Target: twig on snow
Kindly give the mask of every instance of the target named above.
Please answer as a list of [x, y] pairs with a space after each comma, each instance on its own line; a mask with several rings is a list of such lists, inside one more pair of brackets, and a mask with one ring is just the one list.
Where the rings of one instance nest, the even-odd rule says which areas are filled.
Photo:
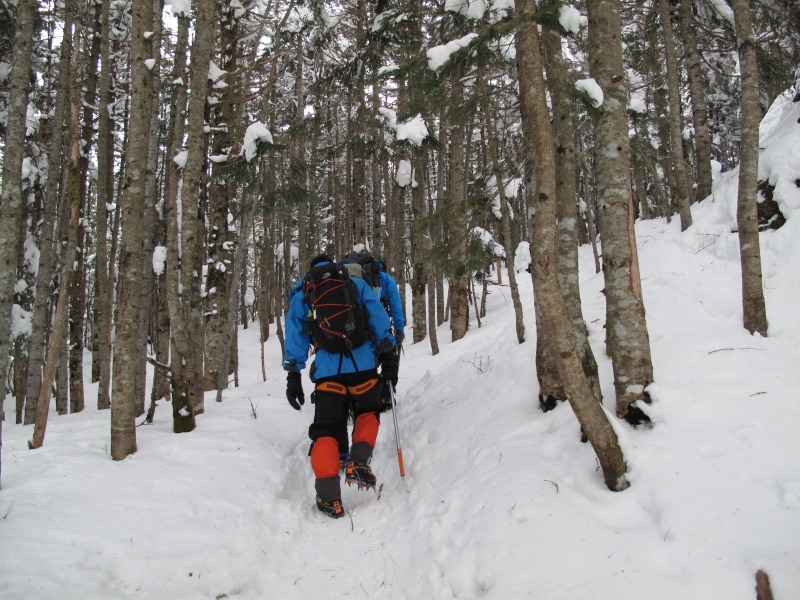
[[559, 493], [559, 488], [557, 484], [553, 481], [546, 479], [544, 481], [551, 483], [555, 486], [556, 492]]

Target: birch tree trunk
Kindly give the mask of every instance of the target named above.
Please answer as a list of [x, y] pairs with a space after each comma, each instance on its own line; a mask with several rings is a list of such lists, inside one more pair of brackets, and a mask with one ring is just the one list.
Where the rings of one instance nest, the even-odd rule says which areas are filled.
[[620, 6], [619, 0], [589, 0], [587, 4], [589, 21], [589, 51], [590, 73], [604, 91], [604, 101], [595, 120], [595, 154], [599, 216], [606, 301], [606, 327], [607, 343], [613, 366], [617, 415], [633, 424], [649, 423], [650, 419], [640, 408], [630, 406], [637, 400], [650, 401], [645, 389], [653, 380], [653, 372], [643, 299], [633, 291], [639, 289], [638, 270], [634, 265], [634, 234], [629, 221], [630, 202], [630, 152], [626, 112], [627, 98], [622, 57]]
[[544, 319], [551, 331], [561, 377], [570, 403], [598, 458], [607, 487], [613, 491], [620, 491], [630, 486], [625, 475], [627, 468], [616, 435], [600, 405], [595, 400], [580, 361], [568, 316], [559, 291], [555, 268], [556, 228], [556, 185], [554, 141], [545, 96], [538, 27], [535, 21], [535, 0], [516, 0], [516, 12], [520, 22], [515, 35], [520, 86], [520, 107], [523, 131], [527, 186], [529, 193], [533, 190], [530, 172], [536, 172], [536, 197], [530, 199], [537, 209], [532, 225], [532, 273], [534, 292], [539, 299]]
[[732, 0], [741, 73], [742, 113], [742, 130], [739, 154], [740, 166], [738, 190], [737, 217], [742, 278], [743, 320], [744, 327], [751, 333], [767, 334], [767, 319], [763, 288], [757, 213], [757, 192], [759, 145], [759, 127], [761, 116], [759, 101], [759, 73], [749, 0]]

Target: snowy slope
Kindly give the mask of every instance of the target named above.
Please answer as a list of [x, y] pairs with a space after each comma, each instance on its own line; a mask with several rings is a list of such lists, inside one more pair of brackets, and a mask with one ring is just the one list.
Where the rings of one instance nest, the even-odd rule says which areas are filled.
[[[761, 235], [769, 337], [750, 336], [742, 327], [737, 241], [731, 227], [736, 183], [720, 177], [713, 197], [693, 207], [694, 227], [681, 235], [678, 220], [637, 223], [637, 237], [656, 382], [652, 385], [654, 430], [636, 431], [612, 417], [630, 468], [631, 489], [615, 494], [605, 488], [590, 446], [579, 442], [577, 422], [567, 404], [545, 415], [538, 410], [531, 283], [526, 273], [519, 274], [529, 339], [517, 345], [509, 288], [492, 285], [487, 316], [461, 342], [451, 343], [447, 324], [438, 329], [441, 353], [432, 358], [428, 342], [407, 346], [400, 373], [398, 414], [407, 474], [399, 478], [391, 416], [384, 416], [373, 466], [382, 487], [379, 494], [344, 488], [345, 518], [334, 522], [315, 511], [306, 432], [313, 413], [308, 403], [299, 414], [286, 404], [277, 336], [267, 342], [268, 381], [262, 382], [256, 326], [240, 332], [241, 387], [228, 390], [218, 405], [211, 393], [193, 434], [172, 435], [169, 405], [160, 404], [154, 424], [138, 428], [138, 453], [117, 464], [109, 458], [109, 413], [88, 409], [81, 414], [51, 418], [43, 449], [27, 450], [32, 428], [14, 425], [9, 401], [3, 439], [3, 487], [0, 491], [0, 599], [290, 599], [323, 598], [439, 599], [466, 598], [561, 600], [589, 598], [623, 600], [694, 598], [753, 600], [755, 570], [768, 571], [776, 600], [800, 599], [800, 316], [800, 218], [797, 205], [787, 202], [787, 225]], [[613, 416], [611, 365], [603, 350], [603, 276], [594, 273], [590, 247], [581, 248], [581, 290], [590, 337], [601, 371], [606, 409]], [[312, 388], [304, 374], [307, 397]]]

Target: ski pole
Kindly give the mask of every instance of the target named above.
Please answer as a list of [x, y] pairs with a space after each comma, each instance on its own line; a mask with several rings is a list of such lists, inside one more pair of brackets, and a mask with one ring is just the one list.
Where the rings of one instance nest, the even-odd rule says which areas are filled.
[[401, 477], [404, 478], [405, 473], [401, 446], [399, 434], [399, 429], [397, 419], [396, 397], [395, 392], [394, 385], [390, 383], [389, 385], [392, 403], [393, 420], [394, 422], [395, 432], [399, 469]]

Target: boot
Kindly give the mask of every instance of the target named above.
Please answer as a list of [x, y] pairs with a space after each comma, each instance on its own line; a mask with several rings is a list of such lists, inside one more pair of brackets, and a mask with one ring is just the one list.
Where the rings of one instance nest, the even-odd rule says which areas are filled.
[[316, 496], [316, 504], [318, 509], [326, 515], [334, 519], [340, 518], [344, 516], [344, 511], [342, 506], [341, 499], [336, 499], [329, 502], [324, 501], [318, 496]]
[[358, 464], [352, 460], [347, 463], [345, 473], [345, 480], [348, 485], [356, 484], [359, 490], [364, 489], [375, 489], [376, 483], [376, 477], [368, 464]]

